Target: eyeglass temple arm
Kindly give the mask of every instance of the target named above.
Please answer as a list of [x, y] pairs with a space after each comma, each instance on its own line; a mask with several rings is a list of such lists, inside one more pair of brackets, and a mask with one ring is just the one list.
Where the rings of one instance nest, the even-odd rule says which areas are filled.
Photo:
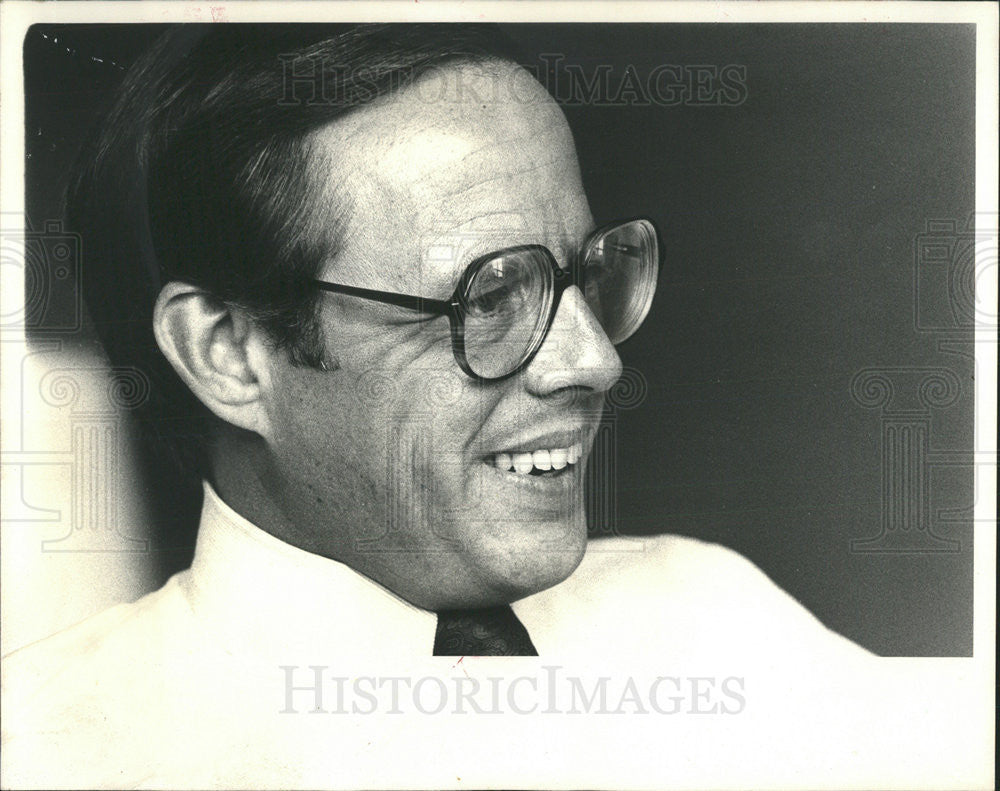
[[449, 314], [454, 310], [451, 302], [421, 297], [336, 284], [320, 280], [313, 280], [314, 285], [327, 292], [343, 294], [393, 305], [421, 312], [427, 312], [441, 314]]

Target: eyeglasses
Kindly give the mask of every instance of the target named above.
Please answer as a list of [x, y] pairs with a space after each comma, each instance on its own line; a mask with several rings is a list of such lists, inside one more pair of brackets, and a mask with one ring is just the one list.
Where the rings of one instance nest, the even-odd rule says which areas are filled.
[[579, 286], [587, 304], [614, 345], [620, 344], [634, 334], [649, 312], [656, 287], [660, 263], [657, 231], [650, 219], [638, 218], [605, 225], [591, 234], [567, 269], [560, 268], [549, 249], [541, 245], [520, 245], [479, 257], [469, 264], [449, 301], [355, 287], [314, 280], [314, 285], [325, 291], [372, 300], [421, 312], [449, 316], [452, 344], [455, 361], [468, 376], [480, 381], [498, 381], [521, 371], [532, 361], [548, 335], [566, 288]]

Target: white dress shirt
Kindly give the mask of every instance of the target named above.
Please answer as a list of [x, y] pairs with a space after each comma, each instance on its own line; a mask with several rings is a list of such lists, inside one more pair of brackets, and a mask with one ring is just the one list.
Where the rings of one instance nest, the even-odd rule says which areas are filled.
[[[828, 630], [747, 560], [721, 547], [673, 536], [595, 541], [569, 580], [512, 605], [539, 652], [539, 658], [432, 657], [437, 615], [414, 606], [344, 565], [287, 545], [236, 514], [207, 486], [193, 566], [137, 602], [117, 606], [5, 659], [3, 779], [5, 787], [450, 787], [557, 783], [599, 785], [705, 785], [720, 777], [762, 784], [768, 775], [805, 782], [803, 772], [869, 772], [890, 750], [880, 729], [857, 719], [857, 703], [881, 685], [870, 676], [878, 659]], [[831, 748], [831, 733], [851, 745]]]

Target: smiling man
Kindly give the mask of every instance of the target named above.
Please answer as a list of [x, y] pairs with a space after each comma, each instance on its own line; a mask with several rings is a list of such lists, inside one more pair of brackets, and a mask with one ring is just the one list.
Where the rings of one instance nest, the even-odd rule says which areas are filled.
[[588, 543], [583, 481], [605, 394], [623, 371], [615, 346], [635, 334], [651, 307], [662, 253], [651, 220], [594, 221], [582, 185], [572, 137], [559, 107], [488, 29], [446, 27], [225, 27], [172, 30], [136, 65], [95, 141], [71, 193], [70, 219], [86, 240], [89, 303], [113, 364], [141, 367], [155, 385], [145, 425], [206, 483], [194, 564], [158, 590], [20, 652], [9, 660], [5, 722], [12, 730], [3, 754], [10, 776], [31, 785], [283, 785], [335, 760], [311, 735], [278, 733], [276, 688], [319, 696], [323, 681], [306, 669], [424, 655], [506, 654], [596, 658], [642, 655], [691, 667], [726, 656], [765, 662], [853, 656], [862, 652], [827, 630], [748, 562], [728, 550], [677, 537]]
[[[158, 343], [178, 375], [221, 422], [210, 451], [212, 484], [222, 501], [272, 535], [295, 547], [345, 564], [416, 606], [432, 611], [506, 604], [563, 581], [578, 565], [586, 546], [582, 474], [605, 392], [621, 374], [621, 361], [595, 312], [607, 311], [613, 333], [631, 335], [648, 309], [657, 270], [657, 238], [646, 220], [617, 225], [588, 240], [594, 225], [583, 190], [570, 132], [562, 115], [537, 81], [519, 79], [514, 63], [484, 58], [467, 62], [457, 58], [445, 69], [428, 69], [410, 90], [372, 101], [338, 122], [302, 133], [303, 185], [313, 210], [302, 231], [317, 244], [313, 316], [323, 348], [319, 366], [300, 365], [272, 343], [265, 327], [196, 282], [172, 280], [160, 292], [152, 320]], [[518, 96], [471, 106], [468, 97], [493, 96], [514, 87]], [[165, 222], [159, 233], [173, 240], [189, 233]], [[380, 393], [365, 388], [374, 376], [391, 383]]]
[[[420, 607], [432, 609], [505, 604], [560, 582], [574, 570], [584, 552], [582, 471], [603, 397], [622, 370], [617, 354], [578, 286], [560, 287], [593, 226], [566, 122], [539, 84], [533, 83], [523, 106], [494, 102], [470, 114], [456, 87], [484, 96], [511, 82], [510, 63], [456, 63], [448, 71], [426, 74], [420, 87], [358, 111], [334, 127], [318, 130], [311, 139], [316, 191], [351, 195], [347, 231], [337, 258], [323, 261], [316, 286], [327, 290], [317, 309], [329, 363], [319, 372], [290, 364], [286, 356], [261, 354], [238, 353], [241, 381], [253, 382], [252, 396], [226, 407], [228, 419], [264, 439], [247, 449], [266, 472], [252, 481], [221, 459], [218, 483], [222, 496], [287, 542], [344, 562]], [[191, 371], [171, 333], [206, 323], [175, 301], [201, 302], [182, 286], [172, 286], [161, 298], [162, 344], [178, 369]], [[636, 259], [622, 259], [622, 266], [655, 272], [656, 241], [651, 235]], [[387, 393], [362, 398], [365, 375], [374, 371], [392, 381]], [[595, 275], [584, 288], [604, 296], [595, 270], [609, 259], [592, 249], [583, 276]], [[414, 304], [390, 304], [401, 293], [417, 300]], [[427, 251], [453, 252], [430, 261]], [[402, 508], [402, 516], [386, 511], [394, 503]]]

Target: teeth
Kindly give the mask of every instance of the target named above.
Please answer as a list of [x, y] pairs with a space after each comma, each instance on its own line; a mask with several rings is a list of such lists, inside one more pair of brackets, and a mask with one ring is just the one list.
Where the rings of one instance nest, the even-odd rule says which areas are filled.
[[533, 452], [532, 459], [534, 467], [542, 471], [547, 471], [552, 468], [549, 451], [544, 449]]
[[582, 447], [580, 443], [575, 443], [567, 450], [567, 462], [570, 464], [576, 464], [579, 460], [582, 454]]
[[512, 458], [515, 471], [519, 474], [529, 474], [533, 465], [533, 457], [531, 453], [515, 453]]
[[561, 470], [578, 462], [582, 455], [582, 447], [579, 442], [567, 448], [540, 449], [533, 452], [496, 453], [493, 460], [494, 466], [503, 471], [509, 471], [513, 469], [517, 474], [525, 475], [531, 472], [533, 468], [540, 471]]

